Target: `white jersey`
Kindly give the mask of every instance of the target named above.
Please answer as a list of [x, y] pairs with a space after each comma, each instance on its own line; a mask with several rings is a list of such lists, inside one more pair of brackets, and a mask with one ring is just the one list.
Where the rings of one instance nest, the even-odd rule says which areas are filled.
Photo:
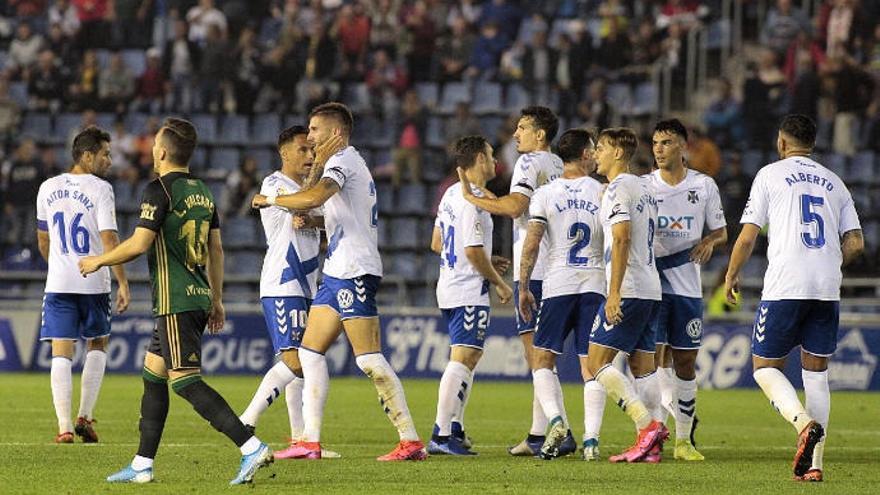
[[690, 252], [702, 239], [705, 230], [712, 231], [726, 226], [724, 214], [718, 188], [714, 180], [710, 177], [694, 170], [688, 169], [685, 178], [675, 186], [670, 185], [663, 180], [658, 169], [649, 175], [658, 205], [658, 220], [655, 236], [655, 249], [656, 263], [661, 279], [662, 293], [695, 298], [702, 298], [702, 287], [700, 275], [700, 266], [690, 260]]
[[365, 275], [382, 276], [382, 264], [378, 249], [377, 233], [378, 213], [375, 183], [364, 160], [354, 147], [349, 146], [331, 157], [325, 165], [322, 179], [329, 178], [338, 184], [340, 191], [332, 196], [323, 206], [328, 243], [327, 255], [323, 270], [323, 274], [340, 279], [350, 279]]
[[[531, 199], [532, 195], [538, 188], [562, 175], [563, 169], [563, 161], [556, 155], [547, 151], [537, 151], [521, 155], [516, 162], [511, 180], [510, 193], [520, 193]], [[519, 281], [519, 269], [523, 244], [527, 233], [529, 214], [528, 209], [519, 217], [513, 220], [513, 259], [514, 271], [513, 276], [515, 281]], [[532, 280], [540, 281], [544, 280], [544, 263], [540, 255], [532, 273]], [[541, 246], [542, 252], [547, 246], [547, 241], [543, 240]]]
[[[259, 210], [268, 248], [263, 263], [260, 281], [260, 297], [303, 297], [311, 299], [315, 296], [319, 261], [320, 237], [319, 229], [297, 229], [293, 227], [293, 212], [282, 207], [274, 206]], [[276, 171], [263, 180], [260, 195], [277, 195], [292, 194], [300, 190], [301, 186], [280, 171]]]
[[[490, 214], [468, 202], [462, 195], [460, 183], [455, 183], [446, 190], [439, 204], [435, 227], [440, 229], [441, 238], [440, 271], [436, 292], [439, 308], [447, 309], [465, 306], [489, 306], [489, 283], [468, 260], [465, 251], [467, 247], [482, 247], [487, 257], [491, 260], [492, 246], [493, 222]], [[480, 195], [479, 189], [474, 188], [474, 195]]]
[[650, 187], [650, 179], [629, 174], [624, 172], [609, 183], [602, 197], [601, 212], [604, 235], [606, 270], [606, 277], [610, 288], [612, 265], [611, 261], [612, 231], [613, 225], [625, 221], [630, 221], [630, 246], [627, 266], [621, 288], [621, 298], [633, 298], [649, 300], [661, 300], [661, 288], [659, 276], [655, 266], [653, 244], [658, 215], [657, 204]]
[[94, 294], [109, 293], [111, 289], [110, 271], [106, 266], [85, 277], [80, 274], [78, 263], [81, 257], [101, 255], [104, 251], [100, 232], [117, 230], [114, 193], [110, 183], [94, 175], [65, 173], [42, 182], [37, 197], [37, 218], [39, 230], [48, 231], [50, 242], [48, 269], [45, 292], [50, 293]]
[[837, 301], [840, 297], [842, 255], [839, 237], [844, 233], [861, 228], [852, 197], [843, 181], [834, 173], [810, 158], [798, 156], [785, 159], [763, 167], [756, 176], [741, 221], [763, 227], [769, 225], [768, 267], [765, 275], [762, 300], [803, 299]]
[[602, 184], [588, 176], [572, 179], [558, 178], [537, 190], [530, 203], [530, 222], [543, 222], [546, 226], [544, 238], [548, 241], [546, 250], [542, 247], [538, 257], [546, 259], [542, 293], [542, 299], [591, 292], [606, 295], [603, 250], [603, 231], [599, 212]]

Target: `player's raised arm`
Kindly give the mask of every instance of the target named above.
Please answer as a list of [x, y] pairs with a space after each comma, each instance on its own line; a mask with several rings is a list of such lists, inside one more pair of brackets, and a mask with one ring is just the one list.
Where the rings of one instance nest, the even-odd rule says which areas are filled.
[[495, 215], [507, 216], [513, 219], [517, 218], [527, 211], [530, 198], [522, 194], [516, 192], [500, 197], [479, 197], [473, 194], [470, 183], [465, 175], [463, 170], [459, 167], [458, 172], [461, 183], [462, 193], [465, 199], [472, 204]]
[[527, 235], [524, 242], [520, 265], [519, 294], [519, 300], [514, 303], [519, 305], [520, 314], [525, 321], [532, 321], [532, 315], [537, 309], [537, 303], [534, 296], [528, 287], [539, 252], [540, 244], [546, 229], [546, 225], [544, 220], [534, 218], [529, 221]]

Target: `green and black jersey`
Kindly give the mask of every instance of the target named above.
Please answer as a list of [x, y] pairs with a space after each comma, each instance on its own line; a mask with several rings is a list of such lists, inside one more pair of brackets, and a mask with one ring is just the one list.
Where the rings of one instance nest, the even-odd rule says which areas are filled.
[[211, 307], [211, 292], [205, 268], [208, 257], [208, 234], [210, 229], [219, 228], [219, 219], [211, 192], [205, 183], [187, 173], [175, 172], [164, 175], [149, 183], [144, 192], [138, 226], [157, 232], [157, 236], [149, 252], [148, 259], [152, 290], [154, 316], [173, 314], [202, 309], [208, 311]]

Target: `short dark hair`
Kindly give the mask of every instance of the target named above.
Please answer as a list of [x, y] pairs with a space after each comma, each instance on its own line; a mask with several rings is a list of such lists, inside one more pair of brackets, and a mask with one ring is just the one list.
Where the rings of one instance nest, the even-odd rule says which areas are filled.
[[72, 156], [74, 163], [77, 163], [85, 152], [97, 153], [101, 148], [104, 142], [110, 143], [111, 139], [109, 133], [95, 126], [90, 126], [77, 134], [73, 140], [72, 151]]
[[531, 106], [521, 109], [521, 118], [526, 117], [531, 118], [534, 125], [537, 129], [545, 131], [545, 140], [547, 144], [551, 143], [558, 131], [559, 123], [558, 119], [552, 110], [546, 107], [540, 106]]
[[798, 141], [802, 145], [810, 148], [814, 147], [817, 133], [817, 128], [815, 123], [810, 117], [800, 114], [791, 114], [784, 117], [780, 125], [779, 130]]
[[162, 129], [162, 136], [163, 142], [168, 149], [169, 155], [168, 160], [174, 164], [183, 165], [188, 164], [194, 152], [197, 142], [197, 132], [193, 124], [185, 119], [175, 118], [168, 118], [163, 122]]
[[345, 135], [350, 136], [353, 129], [353, 118], [352, 113], [346, 105], [338, 102], [329, 102], [317, 106], [309, 113], [309, 119], [319, 115], [328, 116], [337, 120], [341, 124], [342, 130]]
[[557, 155], [566, 163], [575, 161], [580, 159], [583, 155], [584, 150], [594, 146], [594, 139], [592, 133], [585, 129], [576, 128], [567, 130], [561, 135], [557, 147]]
[[666, 120], [662, 120], [657, 123], [654, 129], [654, 133], [668, 133], [676, 135], [680, 137], [686, 142], [688, 139], [688, 131], [682, 122], [677, 119], [673, 118]]
[[453, 159], [455, 166], [460, 167], [465, 170], [471, 168], [475, 163], [478, 155], [485, 152], [488, 142], [483, 136], [477, 135], [470, 135], [459, 138], [453, 145]]
[[627, 161], [632, 159], [638, 147], [638, 139], [636, 134], [631, 128], [619, 127], [617, 128], [610, 128], [602, 130], [599, 135], [598, 141], [607, 140], [613, 146], [623, 149], [624, 153], [623, 159]]
[[292, 141], [296, 136], [308, 134], [308, 128], [304, 126], [300, 125], [294, 125], [283, 130], [279, 135], [277, 145], [279, 149], [286, 144]]

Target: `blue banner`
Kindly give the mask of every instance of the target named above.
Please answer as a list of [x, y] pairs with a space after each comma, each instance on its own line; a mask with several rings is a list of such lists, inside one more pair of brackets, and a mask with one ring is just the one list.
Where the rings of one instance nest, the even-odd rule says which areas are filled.
[[[401, 377], [439, 378], [445, 368], [449, 353], [449, 341], [442, 317], [434, 316], [385, 315], [380, 319], [385, 356]], [[202, 371], [209, 374], [263, 374], [273, 363], [272, 348], [262, 316], [257, 314], [232, 314], [220, 335], [203, 337]], [[706, 323], [704, 327], [703, 346], [697, 361], [698, 379], [702, 388], [755, 387], [751, 366], [751, 327], [743, 324]], [[880, 390], [880, 376], [875, 373], [880, 352], [880, 328], [842, 327], [837, 351], [830, 363], [830, 381], [833, 389]], [[490, 324], [483, 357], [477, 369], [480, 379], [527, 380], [530, 376], [512, 317], [494, 317]], [[145, 350], [149, 343], [155, 322], [149, 315], [124, 315], [114, 317], [106, 367], [109, 372], [138, 373], [141, 369]], [[327, 353], [331, 375], [351, 375], [360, 373], [343, 335]], [[0, 370], [17, 369], [18, 357], [10, 340], [9, 323], [0, 316], [0, 347], [6, 354], [0, 354]], [[569, 338], [565, 353], [558, 361], [559, 376], [563, 381], [581, 382], [580, 368]], [[33, 349], [30, 369], [47, 371], [51, 362], [50, 344], [37, 342]], [[800, 356], [794, 350], [785, 371], [795, 385], [801, 386]], [[79, 345], [74, 360], [75, 370], [82, 366], [84, 346]]]
[[22, 369], [22, 364], [20, 359], [12, 330], [13, 323], [11, 319], [0, 316], [0, 371], [16, 371]]

